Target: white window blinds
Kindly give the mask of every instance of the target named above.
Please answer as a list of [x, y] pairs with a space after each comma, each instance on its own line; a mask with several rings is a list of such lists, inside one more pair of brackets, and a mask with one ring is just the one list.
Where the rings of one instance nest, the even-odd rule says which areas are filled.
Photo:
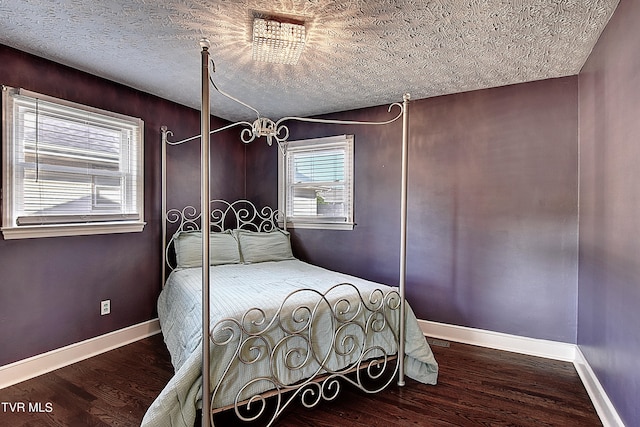
[[286, 212], [287, 220], [294, 226], [314, 224], [332, 224], [339, 223], [353, 225], [353, 135], [344, 135], [342, 136], [290, 142], [287, 147], [283, 173], [285, 178], [286, 200]]
[[21, 90], [7, 88], [3, 91], [5, 115], [11, 131], [5, 133], [5, 178], [4, 186], [10, 218], [5, 217], [4, 227], [14, 227], [49, 224], [63, 224], [123, 221], [142, 221], [143, 203], [142, 193], [143, 177], [142, 139], [143, 125], [141, 120], [67, 102]]

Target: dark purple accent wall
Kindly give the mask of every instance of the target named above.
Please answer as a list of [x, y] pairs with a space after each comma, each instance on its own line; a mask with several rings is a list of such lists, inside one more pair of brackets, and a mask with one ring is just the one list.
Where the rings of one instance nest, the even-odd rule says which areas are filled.
[[[161, 285], [160, 210], [161, 202], [160, 127], [165, 124], [174, 131], [176, 139], [199, 133], [200, 123], [199, 112], [103, 79], [0, 45], [0, 83], [30, 90], [96, 107], [142, 118], [145, 123], [145, 219], [147, 224], [141, 233], [31, 239], [6, 241], [0, 238], [0, 366], [93, 337], [156, 318], [156, 301]], [[212, 180], [213, 195], [232, 198], [244, 196], [244, 147], [237, 143], [237, 134], [218, 136], [216, 140], [224, 155], [213, 155]], [[169, 203], [182, 203], [187, 190], [183, 186], [199, 186], [199, 145], [196, 140], [194, 147], [170, 152], [169, 166], [176, 175], [187, 179], [169, 187]], [[104, 299], [111, 299], [112, 314], [99, 316], [100, 301]], [[199, 193], [196, 189], [195, 199], [192, 203], [199, 204]], [[220, 125], [222, 121], [214, 119], [214, 125]]]
[[579, 106], [580, 128], [580, 207], [578, 341], [579, 346], [627, 427], [640, 425], [640, 308], [640, 220], [640, 169], [637, 164], [640, 157], [640, 26], [640, 6], [638, 2], [622, 0], [602, 35], [579, 76], [580, 101]]
[[[578, 166], [577, 151], [577, 110], [578, 80], [576, 76], [420, 100], [410, 102], [407, 296], [418, 318], [524, 336], [572, 343], [576, 343]], [[355, 134], [355, 213], [357, 225], [353, 231], [292, 230], [294, 249], [299, 258], [340, 271], [395, 285], [399, 275], [401, 124], [397, 122], [385, 127], [291, 124], [291, 140], [349, 133]], [[247, 150], [247, 187], [267, 203], [276, 203], [277, 150], [252, 147]], [[328, 117], [358, 120], [383, 120], [389, 117], [386, 106], [336, 114]]]

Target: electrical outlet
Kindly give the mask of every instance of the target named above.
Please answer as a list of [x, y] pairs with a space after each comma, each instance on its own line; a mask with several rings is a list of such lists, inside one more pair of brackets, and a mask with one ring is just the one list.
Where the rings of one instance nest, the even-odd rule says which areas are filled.
[[102, 315], [106, 315], [110, 314], [110, 300], [105, 300], [101, 301], [101, 309], [100, 314]]

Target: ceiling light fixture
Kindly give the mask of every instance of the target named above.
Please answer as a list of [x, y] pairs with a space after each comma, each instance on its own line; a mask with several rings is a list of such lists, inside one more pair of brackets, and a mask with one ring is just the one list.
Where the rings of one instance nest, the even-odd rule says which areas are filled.
[[297, 64], [305, 44], [305, 29], [304, 25], [295, 23], [281, 22], [271, 19], [255, 18], [253, 22], [253, 59], [257, 61], [269, 62], [279, 64], [286, 64], [293, 65]]

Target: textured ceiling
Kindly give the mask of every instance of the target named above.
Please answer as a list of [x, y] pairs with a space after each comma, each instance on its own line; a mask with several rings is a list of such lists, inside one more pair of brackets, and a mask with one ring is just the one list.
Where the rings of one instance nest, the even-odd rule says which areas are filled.
[[[264, 115], [274, 119], [289, 115], [304, 116], [384, 104], [402, 100], [402, 94], [409, 91], [414, 99], [536, 80], [577, 74], [617, 5], [618, 0], [443, 0], [425, 1], [405, 0], [345, 1], [311, 0], [234, 1], [228, 0], [49, 0], [0, 0], [0, 43], [95, 74], [194, 108], [200, 107], [200, 38], [205, 37], [212, 41], [211, 54], [216, 66], [215, 81], [221, 89], [254, 106]], [[306, 22], [307, 42], [298, 65], [292, 66], [253, 62], [251, 46], [251, 20], [256, 14], [289, 16]], [[212, 114], [232, 120], [253, 118], [251, 111], [212, 92]]]

